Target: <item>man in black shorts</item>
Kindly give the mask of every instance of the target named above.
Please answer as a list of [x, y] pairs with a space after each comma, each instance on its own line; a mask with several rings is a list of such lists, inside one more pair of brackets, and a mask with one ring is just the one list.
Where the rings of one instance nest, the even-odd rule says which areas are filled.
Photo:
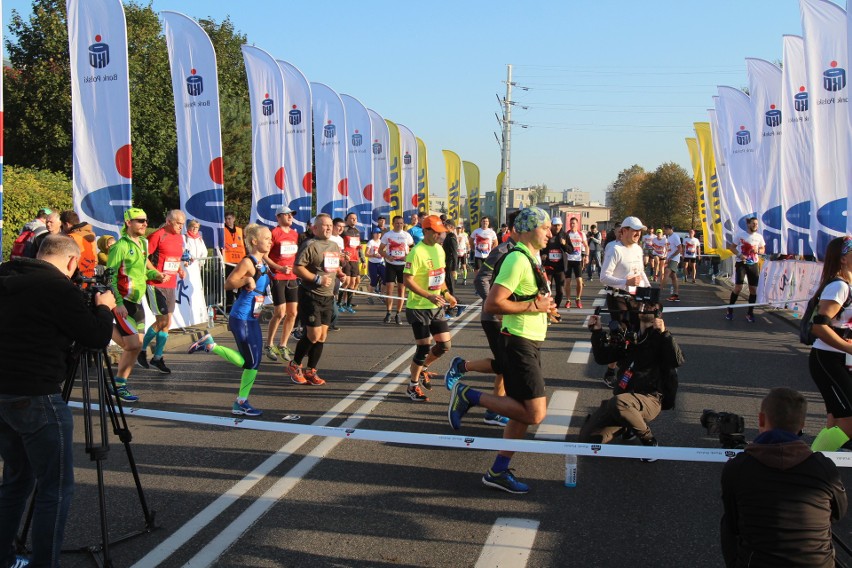
[[[265, 349], [266, 357], [276, 362], [280, 356], [287, 361], [292, 360], [292, 353], [286, 344], [295, 324], [298, 311], [298, 281], [293, 269], [300, 242], [300, 236], [293, 224], [293, 210], [286, 206], [281, 206], [276, 211], [278, 226], [272, 229], [272, 246], [265, 259], [268, 266], [274, 271], [271, 284], [272, 297], [274, 306], [273, 314], [268, 326], [267, 343]], [[281, 339], [276, 346], [275, 339], [279, 326], [282, 327]]]
[[[357, 289], [361, 278], [361, 265], [364, 260], [364, 256], [361, 247], [361, 234], [357, 227], [357, 214], [349, 213], [345, 218], [345, 227], [341, 236], [344, 243], [342, 265], [343, 271], [346, 277], [342, 283], [343, 288], [352, 290]], [[341, 312], [356, 313], [352, 301], [353, 292], [342, 292], [342, 302], [338, 305]]]
[[[403, 282], [403, 273], [406, 257], [414, 244], [414, 239], [404, 228], [403, 217], [395, 216], [392, 221], [393, 229], [382, 235], [379, 252], [385, 260], [385, 289], [387, 314], [384, 319], [384, 324], [390, 324], [394, 301], [398, 302], [393, 322], [398, 325], [403, 325], [400, 319], [400, 314], [402, 310], [405, 290]], [[394, 300], [391, 296], [395, 286], [398, 300]]]

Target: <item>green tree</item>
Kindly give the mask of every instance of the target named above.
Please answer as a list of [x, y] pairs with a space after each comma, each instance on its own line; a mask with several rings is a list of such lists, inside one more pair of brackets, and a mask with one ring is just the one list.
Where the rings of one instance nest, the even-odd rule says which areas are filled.
[[546, 195], [548, 188], [546, 184], [540, 184], [536, 185], [530, 186], [529, 202], [529, 206], [535, 206], [539, 203], [545, 201]]
[[[642, 167], [636, 164], [619, 172], [617, 179], [610, 184], [607, 190], [607, 204], [611, 209], [610, 218], [620, 220], [630, 215], [641, 216], [641, 209], [639, 199], [639, 188], [648, 175]], [[645, 223], [644, 217], [640, 217]]]
[[640, 218], [644, 223], [658, 227], [666, 223], [672, 224], [676, 228], [682, 230], [694, 227], [697, 221], [697, 198], [693, 178], [685, 169], [673, 162], [668, 162], [661, 165], [652, 173], [648, 175], [639, 188]]
[[4, 187], [4, 227], [2, 249], [3, 259], [8, 259], [12, 244], [23, 226], [34, 218], [38, 210], [46, 207], [59, 211], [72, 208], [71, 180], [66, 175], [42, 170], [5, 165], [3, 169]]

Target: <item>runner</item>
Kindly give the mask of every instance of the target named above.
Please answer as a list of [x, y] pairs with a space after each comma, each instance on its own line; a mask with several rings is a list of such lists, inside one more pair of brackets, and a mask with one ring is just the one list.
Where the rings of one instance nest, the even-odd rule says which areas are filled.
[[[366, 250], [368, 262], [368, 272], [371, 288], [376, 294], [380, 294], [385, 281], [384, 260], [380, 254], [381, 242], [381, 229], [377, 226], [373, 228], [372, 239], [368, 241]], [[371, 296], [368, 301], [372, 304], [374, 299]]]
[[237, 345], [238, 351], [217, 344], [209, 333], [191, 345], [187, 353], [203, 351], [214, 354], [232, 364], [243, 368], [238, 396], [232, 406], [232, 414], [253, 417], [260, 416], [263, 412], [255, 408], [249, 403], [248, 399], [262, 359], [263, 343], [262, 332], [259, 318], [271, 282], [268, 268], [264, 260], [269, 253], [272, 246], [272, 235], [268, 228], [255, 224], [249, 224], [245, 230], [245, 240], [250, 253], [239, 262], [225, 282], [225, 290], [237, 290], [237, 296], [229, 314], [228, 324]]
[[[276, 211], [277, 226], [271, 232], [272, 244], [263, 261], [273, 270], [271, 287], [274, 310], [268, 325], [267, 342], [265, 353], [270, 360], [277, 361], [279, 356], [289, 362], [293, 356], [288, 346], [287, 342], [295, 324], [298, 311], [298, 284], [293, 268], [299, 244], [299, 233], [293, 226], [293, 210], [286, 206], [280, 206]], [[283, 330], [276, 346], [275, 337], [280, 324]]]
[[670, 290], [671, 295], [666, 300], [679, 302], [679, 288], [678, 267], [683, 249], [680, 237], [674, 233], [672, 225], [667, 224], [663, 226], [667, 242], [666, 248], [667, 252], [666, 257], [666, 266], [663, 276], [663, 285], [666, 279], [670, 279], [672, 283]]
[[480, 227], [473, 231], [470, 237], [470, 247], [474, 252], [474, 268], [478, 271], [481, 267], [483, 262], [489, 255], [492, 249], [499, 245], [497, 235], [494, 230], [490, 228], [490, 219], [484, 216], [480, 222]]
[[469, 236], [465, 230], [464, 224], [461, 220], [456, 228], [456, 232], [458, 244], [458, 260], [457, 262], [458, 266], [457, 275], [461, 273], [462, 279], [462, 285], [467, 285], [468, 267], [468, 258], [470, 251]]
[[654, 237], [651, 241], [652, 251], [652, 263], [653, 275], [652, 280], [662, 284], [665, 267], [665, 261], [667, 254], [667, 248], [668, 242], [663, 233], [663, 229], [655, 229]]
[[[361, 278], [361, 266], [364, 261], [361, 245], [361, 234], [357, 227], [357, 214], [349, 213], [345, 219], [345, 227], [342, 234], [344, 244], [343, 249], [343, 270], [347, 277], [341, 285], [345, 288], [353, 290], [358, 288]], [[339, 307], [341, 311], [356, 314], [355, 306], [352, 301], [353, 292], [344, 292], [342, 297], [343, 301]]]
[[569, 229], [566, 233], [566, 237], [573, 247], [573, 252], [565, 255], [566, 264], [565, 281], [564, 287], [567, 300], [565, 305], [566, 309], [571, 307], [571, 281], [572, 277], [576, 279], [575, 290], [576, 291], [575, 302], [576, 307], [582, 309], [582, 303], [581, 298], [584, 285], [583, 284], [582, 271], [588, 261], [588, 246], [585, 235], [579, 228], [578, 218], [572, 217], [569, 221]]
[[[741, 291], [744, 281], [748, 281], [749, 290], [748, 303], [755, 304], [757, 296], [757, 287], [759, 283], [759, 256], [765, 253], [765, 241], [763, 237], [758, 231], [758, 220], [755, 216], [746, 220], [747, 226], [747, 231], [739, 230], [735, 243], [728, 247], [736, 256], [736, 260], [734, 272], [734, 286], [730, 296], [729, 304], [734, 306]], [[749, 306], [746, 319], [750, 323], [754, 323], [753, 306]], [[726, 320], [733, 320], [733, 308], [727, 308]]]
[[[647, 268], [653, 257], [653, 249], [652, 242], [655, 237], [655, 233], [653, 227], [649, 227], [647, 233], [641, 236], [640, 242], [642, 247], [643, 257], [643, 266]], [[652, 272], [649, 276], [654, 277], [654, 268], [652, 264], [651, 267]]]
[[565, 287], [565, 279], [567, 268], [566, 258], [573, 253], [573, 248], [562, 229], [563, 225], [561, 217], [556, 216], [551, 219], [551, 228], [548, 242], [541, 254], [543, 268], [548, 279], [551, 290], [555, 290], [555, 301], [557, 305], [561, 305], [563, 298], [563, 291]]
[[[387, 312], [383, 322], [390, 325], [392, 311], [394, 302], [397, 302], [398, 307], [394, 316], [394, 324], [403, 325], [400, 318], [405, 291], [403, 275], [405, 264], [405, 259], [414, 243], [413, 239], [409, 233], [403, 230], [404, 225], [402, 216], [395, 216], [392, 221], [394, 229], [382, 235], [380, 253], [385, 260], [385, 278], [386, 282], [385, 295], [390, 296], [386, 300]], [[396, 300], [391, 297], [395, 284], [397, 289]]]
[[[446, 282], [445, 253], [440, 242], [447, 229], [436, 214], [422, 219], [423, 240], [412, 248], [405, 260], [404, 281], [408, 291], [408, 297], [406, 303], [406, 319], [413, 329], [415, 339], [416, 349], [410, 368], [410, 382], [406, 392], [412, 401], [425, 402], [429, 400], [421, 388], [421, 378], [424, 389], [431, 390], [431, 375], [428, 371], [428, 366], [448, 351], [451, 345], [451, 337], [447, 323], [442, 312], [445, 307], [454, 308], [458, 302], [448, 291]], [[436, 344], [430, 348], [433, 336]]]
[[685, 281], [689, 279], [691, 273], [691, 279], [692, 283], [696, 283], [697, 267], [701, 252], [701, 241], [695, 237], [695, 229], [689, 230], [689, 237], [683, 240], [684, 250], [683, 258], [684, 266], [684, 275]]

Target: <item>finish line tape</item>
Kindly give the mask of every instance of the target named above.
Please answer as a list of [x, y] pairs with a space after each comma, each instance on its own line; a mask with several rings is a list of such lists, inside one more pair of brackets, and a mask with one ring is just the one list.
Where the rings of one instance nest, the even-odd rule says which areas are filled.
[[[726, 462], [742, 450], [704, 448], [632, 446], [608, 444], [592, 444], [531, 440], [514, 440], [499, 438], [416, 433], [280, 423], [237, 418], [123, 407], [126, 415], [147, 418], [233, 428], [290, 434], [340, 438], [363, 441], [475, 450], [501, 450], [530, 453], [638, 459], [643, 458], [674, 461], [707, 462]], [[833, 460], [838, 467], [852, 467], [852, 453], [842, 452], [825, 452], [826, 456]], [[73, 401], [68, 403], [70, 408], [83, 409], [83, 403]], [[99, 411], [99, 405], [92, 404], [92, 410]]]

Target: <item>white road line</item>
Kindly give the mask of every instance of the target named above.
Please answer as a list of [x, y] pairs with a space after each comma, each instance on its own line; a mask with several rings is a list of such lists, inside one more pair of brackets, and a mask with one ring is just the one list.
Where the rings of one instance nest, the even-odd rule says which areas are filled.
[[545, 419], [539, 424], [535, 435], [535, 439], [565, 441], [567, 436], [578, 397], [578, 391], [570, 390], [558, 390], [553, 392], [549, 402]]
[[604, 295], [608, 293], [607, 289], [604, 287], [599, 290], [598, 295]]
[[593, 301], [593, 307], [601, 307], [605, 305], [606, 303], [606, 299], [604, 298], [598, 298]]
[[585, 364], [589, 361], [589, 355], [591, 354], [592, 348], [591, 342], [587, 341], [576, 341], [569, 356], [567, 361], [568, 363]]
[[536, 520], [515, 518], [498, 518], [492, 527], [482, 551], [474, 568], [522, 568], [526, 567], [540, 522]]
[[[176, 551], [214, 520], [226, 509], [312, 438], [312, 436], [299, 435], [271, 456], [229, 490], [204, 509], [168, 538], [133, 565], [133, 568], [157, 566], [165, 561]], [[241, 534], [271, 508], [279, 498], [285, 495], [330, 451], [343, 439], [326, 438], [266, 492], [185, 565], [195, 568], [214, 564], [225, 551], [238, 539]], [[399, 367], [407, 363], [414, 351], [413, 345], [391, 363], [360, 386], [312, 424], [319, 426], [327, 425], [375, 385], [379, 383]], [[407, 372], [395, 377], [351, 415], [344, 427], [354, 427], [370, 413], [389, 393], [408, 380]], [[453, 335], [467, 325], [477, 314], [473, 312], [468, 314], [451, 329]]]

